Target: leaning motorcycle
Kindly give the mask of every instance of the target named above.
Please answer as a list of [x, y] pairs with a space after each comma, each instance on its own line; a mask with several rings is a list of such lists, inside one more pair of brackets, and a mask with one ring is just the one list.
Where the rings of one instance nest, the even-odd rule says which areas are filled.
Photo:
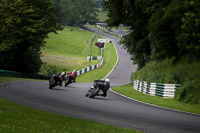
[[59, 81], [60, 81], [59, 76], [58, 74], [53, 74], [49, 81], [49, 89], [51, 89], [56, 86], [58, 85]]
[[85, 96], [91, 98], [93, 98], [99, 94], [100, 90], [98, 82], [94, 82], [93, 86], [91, 87], [90, 88]]
[[74, 76], [68, 73], [66, 79], [65, 83], [65, 87], [72, 83], [72, 79], [73, 80], [76, 78]]

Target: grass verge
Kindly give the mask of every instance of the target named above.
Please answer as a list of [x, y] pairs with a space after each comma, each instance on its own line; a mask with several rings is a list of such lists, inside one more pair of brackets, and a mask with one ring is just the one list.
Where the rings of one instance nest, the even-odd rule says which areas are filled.
[[77, 82], [91, 82], [96, 79], [101, 79], [105, 77], [112, 69], [116, 63], [117, 59], [117, 56], [115, 48], [113, 44], [114, 43], [107, 43], [106, 46], [105, 50], [103, 50], [103, 55], [104, 61], [103, 66], [99, 69], [94, 70], [79, 76], [77, 79]]
[[174, 109], [182, 111], [187, 112], [198, 114], [200, 114], [200, 106], [198, 105], [194, 105], [181, 102], [177, 101], [173, 99], [168, 99], [156, 96], [152, 96], [144, 94], [133, 89], [132, 84], [127, 84], [129, 85], [120, 86], [112, 88], [112, 90], [129, 97], [143, 102], [152, 104], [157, 105], [163, 107]]
[[[53, 132], [76, 132], [74, 133], [84, 132], [91, 133], [89, 132], [95, 133], [93, 132], [100, 133], [108, 132], [111, 133], [139, 133], [139, 131], [133, 130], [131, 129], [119, 128], [89, 120], [86, 120], [69, 117], [55, 114], [39, 110], [29, 107], [14, 103], [4, 99], [0, 98], [0, 132]], [[0, 83], [1, 83], [20, 80], [27, 80], [25, 79], [0, 77]]]
[[3, 83], [14, 81], [15, 81], [24, 80], [20, 78], [16, 78], [6, 77], [0, 77], [0, 84]]

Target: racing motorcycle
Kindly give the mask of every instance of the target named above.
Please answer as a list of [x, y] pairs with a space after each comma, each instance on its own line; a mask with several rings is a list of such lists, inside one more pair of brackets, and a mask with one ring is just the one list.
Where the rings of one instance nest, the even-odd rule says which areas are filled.
[[72, 83], [72, 79], [74, 82], [75, 78], [72, 74], [68, 73], [66, 79], [65, 83], [65, 87]]
[[[85, 96], [90, 98], [94, 98], [96, 96], [102, 96], [106, 97], [107, 93], [107, 91], [110, 87], [110, 81], [107, 77], [105, 80], [95, 80], [92, 86], [88, 91]], [[102, 93], [103, 91], [103, 94], [99, 94], [101, 90]]]
[[93, 98], [99, 94], [100, 90], [100, 89], [97, 82], [94, 82], [94, 83], [90, 88], [85, 96], [91, 98]]
[[59, 85], [60, 79], [58, 74], [53, 74], [49, 81], [49, 89], [51, 89], [56, 86]]

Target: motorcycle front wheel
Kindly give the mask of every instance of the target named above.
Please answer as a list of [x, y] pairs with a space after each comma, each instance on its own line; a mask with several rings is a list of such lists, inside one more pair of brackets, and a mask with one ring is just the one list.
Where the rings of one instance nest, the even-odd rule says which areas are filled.
[[70, 80], [68, 78], [65, 82], [65, 87], [66, 87], [70, 84]]
[[54, 82], [56, 82], [54, 78], [55, 77], [52, 77], [49, 82], [49, 89], [52, 89], [55, 85], [56, 83]]
[[97, 87], [93, 88], [91, 91], [90, 89], [89, 96], [90, 98], [94, 98], [99, 92], [100, 91], [99, 87]]

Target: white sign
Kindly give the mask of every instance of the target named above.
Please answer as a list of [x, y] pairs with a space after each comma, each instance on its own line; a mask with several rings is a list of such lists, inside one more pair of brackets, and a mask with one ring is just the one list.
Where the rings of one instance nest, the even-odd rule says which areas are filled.
[[108, 39], [98, 39], [98, 42], [103, 43], [110, 43], [110, 40]]

